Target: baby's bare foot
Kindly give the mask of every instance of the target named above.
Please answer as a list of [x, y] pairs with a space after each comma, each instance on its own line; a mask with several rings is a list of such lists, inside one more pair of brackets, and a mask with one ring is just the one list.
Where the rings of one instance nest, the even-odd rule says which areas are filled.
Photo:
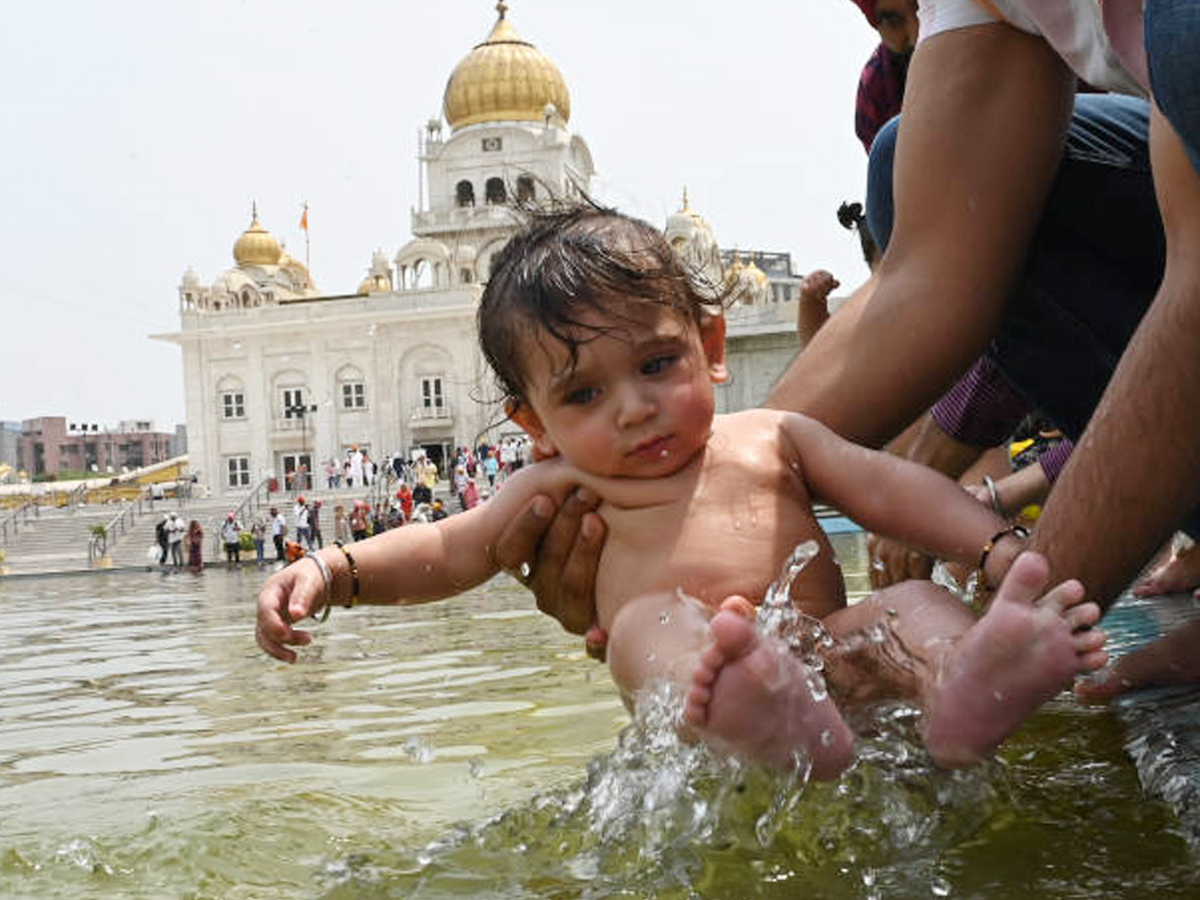
[[853, 736], [833, 702], [824, 694], [823, 684], [816, 695], [810, 681], [811, 670], [789, 653], [785, 644], [760, 634], [742, 606], [727, 600], [710, 624], [713, 640], [703, 653], [686, 698], [685, 719], [713, 746], [784, 771], [791, 769], [797, 753], [812, 760], [811, 778], [833, 780], [849, 765], [853, 748]]
[[1096, 629], [1079, 631], [1097, 622], [1101, 614], [1097, 604], [1083, 602], [1084, 589], [1077, 581], [1067, 581], [1042, 594], [1048, 574], [1048, 565], [1042, 556], [1026, 551], [1014, 561], [986, 615], [968, 630], [951, 654], [928, 701], [925, 743], [937, 764], [949, 767], [967, 766], [989, 756], [1036, 708], [1062, 690], [1077, 675], [1099, 669], [1105, 664], [1104, 633]]

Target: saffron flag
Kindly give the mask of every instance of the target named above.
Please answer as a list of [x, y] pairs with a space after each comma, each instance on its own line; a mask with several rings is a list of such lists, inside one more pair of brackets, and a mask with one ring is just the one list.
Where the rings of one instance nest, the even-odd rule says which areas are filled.
[[303, 230], [308, 231], [307, 210], [307, 206], [305, 206], [302, 215], [300, 222], [300, 226]]

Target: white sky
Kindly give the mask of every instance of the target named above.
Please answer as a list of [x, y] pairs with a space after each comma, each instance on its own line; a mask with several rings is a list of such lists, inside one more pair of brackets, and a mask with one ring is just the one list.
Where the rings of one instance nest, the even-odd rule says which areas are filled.
[[[152, 418], [161, 431], [184, 421], [181, 350], [147, 335], [179, 330], [177, 287], [187, 264], [208, 284], [232, 265], [232, 244], [248, 224], [254, 199], [263, 224], [303, 260], [300, 208], [308, 200], [313, 277], [324, 294], [351, 293], [379, 247], [392, 256], [410, 237], [410, 210], [417, 205], [416, 134], [440, 108], [445, 81], [459, 60], [486, 37], [497, 15], [490, 0], [4, 0], [0, 16], [0, 420], [55, 415], [112, 426], [120, 419]], [[797, 271], [828, 267], [848, 286], [866, 276], [855, 238], [835, 222], [840, 201], [862, 199], [866, 157], [852, 130], [857, 75], [878, 39], [847, 0], [762, 0], [735, 4], [696, 0], [510, 0], [508, 17], [519, 34], [559, 65], [571, 93], [571, 130], [589, 142], [598, 173], [595, 195], [661, 226], [687, 186], [692, 207], [709, 219], [721, 246], [791, 251]]]

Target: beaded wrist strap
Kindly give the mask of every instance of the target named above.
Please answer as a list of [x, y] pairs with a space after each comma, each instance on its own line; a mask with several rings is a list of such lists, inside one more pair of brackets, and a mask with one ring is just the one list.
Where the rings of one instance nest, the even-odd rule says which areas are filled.
[[352, 586], [351, 595], [343, 605], [347, 609], [352, 608], [357, 604], [360, 592], [360, 582], [357, 564], [353, 556], [347, 547], [340, 541], [336, 541], [336, 545], [344, 555], [348, 564], [352, 581]]
[[995, 534], [985, 543], [981, 551], [977, 567], [982, 572], [990, 555], [1000, 540], [1007, 536], [1011, 535], [1021, 540], [1027, 539], [1029, 535], [1028, 530], [1022, 526], [1014, 524]]

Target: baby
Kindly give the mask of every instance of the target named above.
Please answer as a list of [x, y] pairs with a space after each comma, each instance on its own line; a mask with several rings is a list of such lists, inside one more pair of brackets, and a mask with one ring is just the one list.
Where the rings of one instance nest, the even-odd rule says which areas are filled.
[[820, 551], [793, 583], [791, 601], [804, 614], [820, 619], [842, 647], [825, 665], [833, 695], [850, 702], [889, 696], [914, 698], [925, 710], [925, 743], [936, 763], [965, 766], [988, 755], [1029, 713], [1076, 675], [1104, 665], [1103, 633], [1086, 629], [1100, 618], [1076, 581], [1043, 592], [1047, 569], [1040, 556], [1022, 554], [986, 615], [978, 623], [962, 603], [931, 582], [907, 582], [849, 608], [830, 545], [811, 508], [818, 497], [876, 533], [894, 536], [941, 557], [986, 566], [992, 549], [1019, 539], [1012, 528], [954, 483], [931, 470], [848, 443], [809, 417], [763, 409], [715, 417], [713, 383], [725, 380], [724, 320], [717, 305], [706, 301], [661, 234], [643, 222], [591, 207], [538, 216], [498, 254], [477, 315], [482, 348], [507, 396], [507, 412], [548, 460], [519, 470], [486, 504], [436, 523], [408, 526], [344, 548], [328, 548], [278, 572], [261, 588], [257, 640], [267, 653], [289, 662], [312, 635], [291, 625], [333, 603], [415, 604], [452, 596], [493, 577], [496, 536], [536, 493], [560, 500], [578, 484], [597, 492], [609, 530], [595, 586], [598, 624], [609, 634], [608, 664], [628, 704], [645, 685], [662, 679], [677, 685], [686, 697], [682, 728], [719, 748], [784, 770], [804, 756], [815, 779], [834, 779], [851, 761], [853, 737], [834, 701], [810, 689], [809, 671], [780, 638], [757, 632], [753, 616], [784, 559], [801, 542], [816, 541]]

